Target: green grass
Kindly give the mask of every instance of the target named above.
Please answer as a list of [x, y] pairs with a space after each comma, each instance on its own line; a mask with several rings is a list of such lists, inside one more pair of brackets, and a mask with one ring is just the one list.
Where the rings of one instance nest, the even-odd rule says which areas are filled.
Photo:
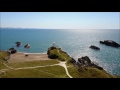
[[68, 67], [68, 70], [71, 76], [73, 76], [75, 78], [113, 78], [115, 77], [111, 75], [106, 72], [107, 71], [97, 69], [97, 68], [88, 67], [86, 68], [82, 68], [82, 70], [80, 73], [77, 69], [77, 68], [71, 65]]
[[[61, 61], [65, 61], [65, 58], [68, 63], [72, 58], [67, 54], [67, 53], [62, 51], [61, 48], [53, 49], [51, 51], [49, 47], [50, 52], [50, 56], [54, 55], [57, 59]], [[58, 52], [59, 50], [60, 54]], [[58, 50], [58, 51], [57, 52], [57, 50]]]
[[0, 62], [6, 61], [5, 60], [5, 59], [8, 55], [8, 53], [3, 51], [0, 51]]
[[6, 63], [5, 57], [9, 56], [8, 55], [8, 53], [3, 51], [0, 51], [0, 69], [4, 69], [7, 68], [4, 64], [3, 66], [3, 62]]
[[10, 70], [5, 72], [4, 74], [0, 75], [0, 77], [5, 78], [68, 78], [68, 77], [65, 72], [64, 68], [60, 66], [48, 66], [50, 67], [45, 67], [33, 69], [29, 69], [15, 70]]
[[0, 71], [2, 69], [6, 69], [7, 68], [4, 64], [0, 62]]
[[[63, 67], [59, 66], [45, 66], [47, 67], [42, 67], [30, 69], [26, 69], [14, 70], [9, 70], [5, 71], [5, 73], [0, 74], [0, 77], [3, 78], [69, 78], [66, 74], [65, 69]], [[43, 60], [39, 61], [33, 61], [27, 62], [11, 63], [5, 63], [9, 66], [15, 68], [30, 67], [38, 66], [42, 66], [49, 65], [57, 64], [60, 62], [57, 60]], [[8, 68], [6, 66], [1, 63], [0, 64], [0, 69]]]
[[69, 74], [74, 78], [81, 78], [80, 75], [80, 74], [75, 66], [71, 65], [68, 66], [70, 67], [67, 67]]
[[60, 62], [57, 60], [43, 60], [39, 61], [34, 61], [24, 62], [14, 63], [10, 63], [6, 64], [14, 68], [27, 67], [41, 66], [47, 65], [58, 64]]
[[[5, 68], [8, 69], [3, 63], [3, 62], [7, 64], [9, 66], [15, 68], [29, 67], [40, 66], [51, 65], [60, 63], [59, 62], [59, 60], [63, 61], [64, 57], [68, 60], [65, 61], [67, 61], [68, 71], [70, 75], [74, 78], [120, 78], [120, 76], [113, 76], [107, 73], [106, 71], [97, 69], [97, 68], [90, 67], [82, 68], [82, 72], [80, 72], [76, 69], [78, 68], [74, 66], [70, 63], [68, 62], [71, 60], [71, 56], [70, 58], [67, 53], [62, 51], [60, 48], [58, 48], [59, 52], [63, 55], [61, 56], [55, 49], [51, 50], [52, 53], [50, 54], [54, 54], [53, 53], [57, 55], [58, 57], [58, 59], [49, 60], [33, 61], [26, 62], [12, 63], [6, 63], [4, 60], [7, 55], [7, 53], [5, 52], [0, 52], [0, 70]], [[4, 72], [0, 72], [0, 77], [3, 78], [69, 78], [66, 74], [65, 69], [63, 67], [59, 66], [48, 66], [46, 67], [42, 67], [30, 69], [26, 69], [14, 70], [8, 70]]]
[[66, 59], [68, 63], [72, 58], [65, 52], [63, 52], [59, 47], [58, 49], [63, 58], [67, 58]]

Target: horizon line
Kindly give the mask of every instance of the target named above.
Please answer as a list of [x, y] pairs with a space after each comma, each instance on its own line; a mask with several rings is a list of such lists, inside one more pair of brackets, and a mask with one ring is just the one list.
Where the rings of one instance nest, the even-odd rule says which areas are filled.
[[[66, 29], [66, 28], [22, 28], [22, 27], [0, 27], [0, 28], [8, 28], [8, 29]], [[76, 30], [85, 29], [85, 28], [76, 29]], [[120, 28], [112, 28], [112, 29], [120, 29]], [[107, 28], [107, 29], [111, 29], [111, 28]], [[90, 28], [89, 30], [91, 30]], [[72, 28], [75, 29], [75, 28]], [[87, 29], [87, 28], [86, 28]], [[103, 28], [104, 29], [104, 28]], [[105, 28], [106, 29], [106, 28]]]

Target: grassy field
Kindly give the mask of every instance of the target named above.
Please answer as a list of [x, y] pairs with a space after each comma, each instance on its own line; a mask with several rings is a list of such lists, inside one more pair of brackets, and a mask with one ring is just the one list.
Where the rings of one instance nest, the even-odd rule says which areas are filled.
[[15, 70], [11, 70], [7, 71], [3, 74], [0, 75], [0, 77], [5, 78], [68, 78], [68, 77], [65, 72], [64, 68], [60, 66], [50, 66], [46, 67], [32, 69], [27, 69]]
[[27, 67], [41, 66], [48, 65], [58, 64], [60, 62], [57, 60], [43, 60], [39, 61], [34, 61], [24, 62], [14, 63], [10, 63], [6, 64], [14, 68]]
[[[35, 61], [23, 62], [11, 63], [7, 63], [4, 58], [7, 56], [7, 53], [3, 52], [0, 52], [0, 78], [69, 78], [66, 73], [64, 68], [61, 66], [57, 65], [53, 66], [48, 66], [51, 65], [57, 64], [59, 63], [59, 59], [45, 60]], [[73, 66], [71, 63], [67, 63], [67, 66], [69, 74], [74, 78], [120, 78], [120, 76], [113, 76], [109, 74], [105, 71], [104, 70], [100, 70], [96, 68], [89, 67], [85, 68], [81, 68], [81, 70], [83, 71], [79, 72], [77, 67]], [[59, 49], [59, 51], [63, 57], [58, 56], [61, 58], [65, 58], [64, 57], [68, 60], [66, 62], [70, 60], [71, 59], [66, 53], [61, 51], [61, 49]], [[7, 67], [2, 63], [4, 63], [10, 67]], [[37, 66], [45, 66], [43, 67], [35, 67]], [[12, 69], [8, 68], [11, 67], [14, 69]], [[32, 68], [27, 68], [29, 67], [34, 67]], [[2, 69], [6, 69], [6, 71], [4, 70]], [[59, 54], [58, 52], [55, 53]]]
[[[69, 78], [66, 74], [65, 70], [62, 66], [56, 65], [58, 66], [45, 66], [47, 65], [51, 65], [58, 64], [59, 62], [59, 61], [55, 59], [51, 60], [47, 60], [35, 61], [24, 62], [12, 63], [7, 63], [5, 59], [5, 58], [7, 55], [7, 53], [5, 52], [0, 52], [0, 78]], [[46, 67], [41, 67], [33, 68], [29, 69], [25, 67], [35, 67], [37, 66], [44, 66]], [[15, 69], [10, 69], [3, 64], [4, 63], [10, 67], [14, 68]], [[5, 71], [3, 71], [3, 69], [8, 69]], [[19, 68], [25, 68], [23, 69], [17, 69]]]

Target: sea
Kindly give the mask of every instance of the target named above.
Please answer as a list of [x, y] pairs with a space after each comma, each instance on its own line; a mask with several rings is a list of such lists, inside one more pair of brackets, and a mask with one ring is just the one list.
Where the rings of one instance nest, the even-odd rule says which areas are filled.
[[[100, 66], [101, 66], [109, 73], [113, 75], [120, 75], [120, 48], [116, 48], [104, 45], [99, 43], [99, 41], [110, 40], [112, 40], [120, 44], [120, 29], [79, 29], [39, 29], [13, 28], [0, 28], [0, 50], [5, 50], [6, 52], [9, 48], [13, 47], [19, 51], [17, 52], [32, 53], [47, 53], [48, 48], [53, 45], [53, 42], [55, 42], [56, 46], [57, 46], [61, 48], [65, 51], [72, 57], [77, 61], [78, 59], [79, 58], [83, 56], [88, 56], [91, 60], [92, 61]], [[92, 45], [99, 46], [100, 50], [94, 50], [90, 48], [88, 48]], [[16, 47], [15, 43], [19, 41], [23, 44], [19, 47]], [[24, 44], [25, 46], [26, 44], [30, 44], [31, 47], [28, 49], [24, 48]]]

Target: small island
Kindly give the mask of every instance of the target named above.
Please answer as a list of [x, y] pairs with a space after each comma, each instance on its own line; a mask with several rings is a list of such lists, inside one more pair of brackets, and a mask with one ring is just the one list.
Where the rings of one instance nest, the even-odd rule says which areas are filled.
[[18, 47], [23, 44], [21, 42], [17, 42], [15, 43], [17, 48]]
[[109, 46], [119, 48], [120, 46], [120, 44], [119, 44], [112, 40], [103, 40], [105, 41], [100, 41], [100, 44], [106, 44], [104, 45]]
[[100, 48], [96, 46], [92, 45], [89, 47], [89, 48], [97, 50], [100, 50]]

